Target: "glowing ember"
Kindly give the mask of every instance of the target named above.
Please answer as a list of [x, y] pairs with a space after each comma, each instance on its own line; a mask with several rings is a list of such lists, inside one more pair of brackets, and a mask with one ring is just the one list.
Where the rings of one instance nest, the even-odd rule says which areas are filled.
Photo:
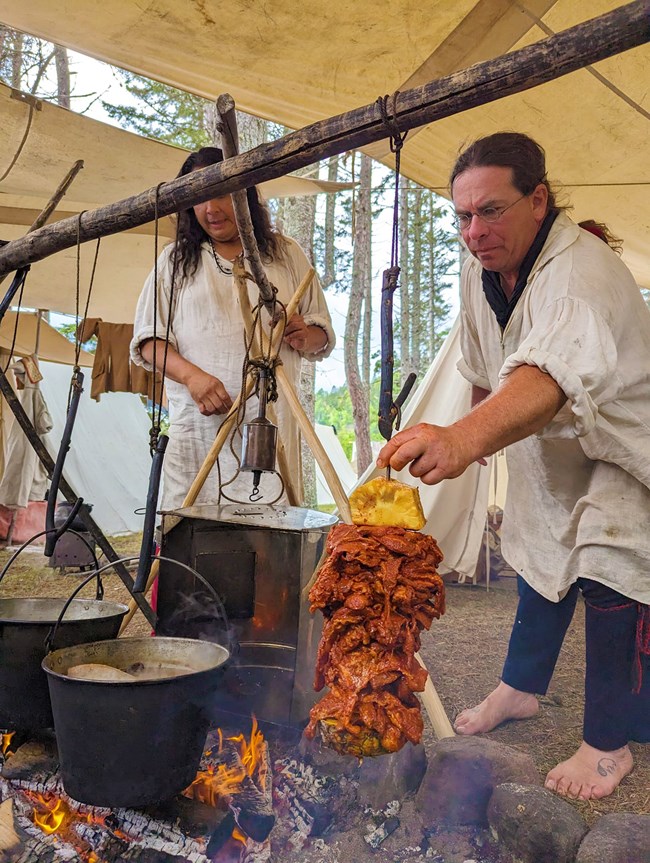
[[6, 753], [10, 745], [12, 739], [15, 733], [16, 732], [3, 732], [1, 736], [1, 748], [2, 754]]

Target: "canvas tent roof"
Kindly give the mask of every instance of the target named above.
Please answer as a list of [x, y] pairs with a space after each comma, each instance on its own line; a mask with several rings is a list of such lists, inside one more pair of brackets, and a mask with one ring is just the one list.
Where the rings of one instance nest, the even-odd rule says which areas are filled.
[[[41, 320], [39, 327], [36, 313], [23, 312], [19, 315], [8, 310], [0, 323], [0, 349], [12, 353], [12, 356], [29, 356], [35, 353], [38, 339], [38, 359], [53, 363], [69, 365], [75, 365], [75, 346], [45, 320]], [[82, 350], [79, 355], [79, 366], [92, 367], [95, 356]], [[16, 319], [18, 319], [18, 325], [16, 330]]]
[[[12, 26], [210, 99], [229, 91], [240, 109], [295, 128], [372, 102], [380, 95], [413, 86], [529, 44], [622, 5], [614, 0], [440, 0], [425, 4], [407, 0], [378, 5], [365, 0], [352, 4], [337, 0], [324, 5], [316, 0], [276, 0], [269, 6], [156, 0], [143, 6], [126, 0], [67, 0], [64, 14], [48, 0], [0, 0], [0, 20]], [[640, 284], [650, 288], [650, 212], [646, 205], [649, 174], [646, 142], [650, 104], [650, 48], [646, 45], [517, 95], [451, 116], [409, 134], [402, 156], [403, 173], [426, 186], [443, 191], [454, 156], [462, 142], [496, 130], [515, 128], [535, 136], [546, 149], [551, 179], [561, 181], [575, 206], [574, 216], [606, 221], [616, 235], [625, 239], [624, 257]], [[384, 141], [367, 148], [372, 156], [393, 162]]]
[[[7, 240], [17, 239], [25, 234], [75, 161], [81, 159], [85, 163], [50, 222], [123, 199], [175, 177], [187, 151], [133, 134], [43, 101], [25, 100], [25, 96], [0, 83], [0, 112], [4, 159], [0, 173], [4, 173], [19, 147], [29, 123], [27, 138], [16, 161], [0, 184], [0, 238]], [[136, 301], [154, 259], [154, 224], [149, 223], [131, 231], [102, 238], [89, 312], [91, 316], [119, 322], [132, 320]], [[74, 247], [32, 266], [26, 282], [24, 304], [29, 307], [47, 309], [65, 313], [75, 313], [76, 271], [76, 251]], [[260, 191], [266, 198], [312, 194], [350, 188], [351, 184], [288, 175], [259, 185]], [[83, 300], [89, 284], [94, 256], [94, 243], [81, 248], [81, 282]], [[174, 225], [169, 217], [160, 221], [160, 250], [174, 235]]]

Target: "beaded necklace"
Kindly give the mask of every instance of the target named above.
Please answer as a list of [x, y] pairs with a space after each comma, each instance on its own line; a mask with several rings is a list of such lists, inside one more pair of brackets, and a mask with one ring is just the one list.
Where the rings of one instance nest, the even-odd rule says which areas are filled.
[[233, 269], [225, 267], [220, 263], [219, 258], [212, 242], [210, 242], [210, 248], [216, 265], [218, 269], [222, 274], [227, 275], [233, 275]]

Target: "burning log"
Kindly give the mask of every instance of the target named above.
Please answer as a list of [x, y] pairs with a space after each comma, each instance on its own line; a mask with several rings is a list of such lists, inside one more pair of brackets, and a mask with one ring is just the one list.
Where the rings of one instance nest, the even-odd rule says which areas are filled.
[[227, 807], [228, 813], [221, 823], [213, 830], [208, 844], [207, 855], [210, 859], [218, 854], [235, 832], [240, 831], [243, 843], [248, 838], [253, 843], [264, 843], [276, 822], [272, 806], [272, 790], [270, 778], [270, 759], [268, 746], [254, 720], [249, 743], [242, 735], [224, 740], [220, 731], [218, 745], [207, 753], [208, 763], [206, 770], [200, 771], [193, 783], [185, 792], [187, 796], [213, 806]]

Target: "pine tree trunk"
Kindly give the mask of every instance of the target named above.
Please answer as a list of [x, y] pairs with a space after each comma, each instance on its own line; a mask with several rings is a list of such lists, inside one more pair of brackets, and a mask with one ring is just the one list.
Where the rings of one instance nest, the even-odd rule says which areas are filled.
[[361, 375], [359, 365], [359, 345], [361, 330], [361, 318], [364, 300], [369, 292], [370, 272], [368, 264], [370, 258], [371, 224], [372, 219], [370, 195], [372, 170], [370, 157], [361, 153], [359, 185], [356, 191], [354, 204], [353, 267], [351, 289], [345, 330], [344, 349], [344, 360], [347, 382], [351, 399], [356, 441], [356, 459], [358, 476], [362, 473], [372, 461], [369, 422], [369, 394]]
[[[336, 257], [335, 236], [336, 196], [328, 193], [325, 204], [324, 233], [324, 260], [325, 270], [322, 281], [323, 287], [327, 287], [336, 281]], [[338, 177], [338, 156], [332, 156], [328, 163], [328, 180], [334, 182]]]
[[[284, 198], [284, 223], [283, 230], [300, 244], [305, 251], [309, 259], [313, 262], [312, 248], [315, 222], [316, 200], [314, 196], [306, 196], [298, 198]], [[304, 504], [309, 507], [315, 507], [317, 503], [315, 460], [310, 448], [303, 439], [301, 451], [303, 495]], [[312, 424], [315, 424], [315, 363], [304, 361], [301, 367], [301, 373], [299, 397], [303, 407]]]
[[60, 46], [55, 46], [55, 58], [57, 81], [57, 103], [61, 106], [70, 109], [70, 75], [68, 55], [66, 49]]
[[11, 68], [11, 86], [17, 89], [22, 89], [22, 62], [24, 35], [14, 30], [14, 40]]
[[412, 210], [411, 219], [413, 238], [411, 296], [411, 349], [408, 366], [403, 373], [403, 381], [410, 372], [420, 373], [421, 366], [421, 348], [424, 325], [421, 299], [422, 293], [421, 283], [422, 277], [423, 236], [422, 189], [416, 186], [410, 196]]

